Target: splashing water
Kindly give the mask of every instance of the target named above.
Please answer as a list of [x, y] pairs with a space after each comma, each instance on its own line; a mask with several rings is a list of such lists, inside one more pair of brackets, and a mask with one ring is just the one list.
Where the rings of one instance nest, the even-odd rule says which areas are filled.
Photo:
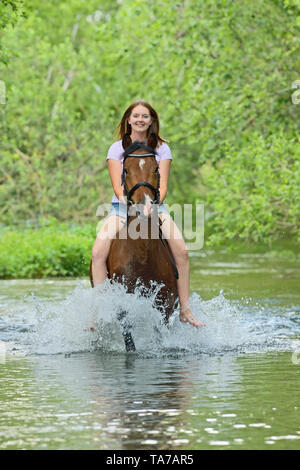
[[[24, 349], [27, 354], [48, 354], [71, 353], [100, 350], [104, 353], [124, 353], [125, 347], [121, 327], [116, 315], [121, 310], [126, 310], [128, 322], [132, 325], [132, 333], [137, 350], [136, 354], [160, 356], [182, 354], [221, 354], [232, 351], [238, 352], [263, 351], [271, 349], [290, 349], [291, 340], [287, 341], [288, 336], [295, 333], [294, 316], [272, 315], [262, 307], [254, 308], [226, 299], [222, 291], [216, 298], [205, 301], [195, 292], [190, 298], [191, 310], [198, 320], [207, 326], [197, 329], [191, 325], [180, 323], [178, 308], [170, 318], [169, 325], [164, 325], [161, 313], [153, 306], [161, 285], [154, 282], [146, 297], [143, 285], [137, 285], [134, 294], [129, 294], [123, 285], [107, 280], [104, 284], [93, 289], [84, 287], [81, 281], [65, 300], [48, 303], [41, 300], [33, 294], [26, 299], [34, 305], [35, 317], [27, 331], [15, 339]], [[94, 331], [89, 330], [94, 325]]]

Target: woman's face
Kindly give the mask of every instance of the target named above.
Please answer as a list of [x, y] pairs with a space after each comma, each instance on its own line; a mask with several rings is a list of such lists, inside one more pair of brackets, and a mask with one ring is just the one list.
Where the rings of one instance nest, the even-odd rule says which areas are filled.
[[141, 132], [141, 131], [145, 132], [149, 127], [151, 125], [152, 119], [150, 113], [148, 109], [142, 105], [138, 105], [132, 109], [130, 116], [128, 119], [128, 123], [132, 125], [132, 130], [136, 132]]

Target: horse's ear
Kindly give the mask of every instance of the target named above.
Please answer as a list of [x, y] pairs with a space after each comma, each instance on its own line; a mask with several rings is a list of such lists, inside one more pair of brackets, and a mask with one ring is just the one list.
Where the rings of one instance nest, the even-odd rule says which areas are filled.
[[139, 148], [141, 147], [141, 143], [137, 142], [139, 141], [135, 141], [125, 149], [124, 156], [125, 156], [133, 152]]
[[125, 155], [129, 155], [128, 154], [133, 152], [139, 148], [140, 148], [140, 143], [135, 140], [133, 143], [134, 144], [128, 145], [130, 146], [125, 149]]

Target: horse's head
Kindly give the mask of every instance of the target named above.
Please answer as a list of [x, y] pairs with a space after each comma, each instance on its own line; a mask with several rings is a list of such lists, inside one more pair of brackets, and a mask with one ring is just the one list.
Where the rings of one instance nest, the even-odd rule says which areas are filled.
[[148, 216], [150, 215], [153, 202], [159, 204], [159, 185], [160, 181], [159, 174], [159, 168], [155, 157], [155, 153], [153, 149], [140, 142], [134, 142], [131, 146], [127, 148], [124, 155], [122, 181], [124, 188], [124, 194], [127, 198], [127, 202], [132, 205], [141, 204], [144, 208], [143, 213]]

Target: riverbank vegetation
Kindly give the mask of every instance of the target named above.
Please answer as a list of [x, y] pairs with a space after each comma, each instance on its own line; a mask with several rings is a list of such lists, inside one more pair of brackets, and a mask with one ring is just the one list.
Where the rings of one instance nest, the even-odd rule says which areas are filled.
[[89, 271], [89, 265], [93, 241], [95, 237], [95, 228], [90, 224], [80, 225], [63, 223], [58, 221], [53, 218], [48, 219], [40, 219], [38, 227], [29, 225], [18, 229], [10, 227], [1, 230], [0, 247], [0, 279], [14, 279], [31, 278], [54, 277], [74, 277], [87, 276]]
[[[173, 158], [167, 203], [204, 203], [207, 247], [239, 242], [269, 243], [289, 238], [299, 242], [300, 162], [299, 126], [300, 96], [299, 74], [300, 0], [246, 0], [239, 2], [220, 0], [182, 0], [177, 2], [132, 0], [91, 0], [87, 2], [76, 0], [44, 2], [28, 0], [6, 2], [7, 23], [1, 33], [2, 57], [0, 61], [0, 80], [5, 83], [6, 99], [0, 106], [0, 215], [2, 227], [25, 225], [45, 219], [94, 227], [97, 223], [96, 212], [98, 205], [111, 200], [112, 190], [105, 160], [108, 147], [117, 138], [113, 133], [125, 109], [134, 99], [142, 98], [150, 101], [160, 115], [162, 134], [169, 142], [173, 153]], [[15, 14], [9, 7], [10, 2], [18, 7]], [[66, 246], [73, 243], [66, 235]], [[17, 16], [9, 21], [9, 13]]]
[[[0, 229], [0, 279], [50, 278], [59, 277], [88, 277], [89, 267], [92, 247], [96, 234], [97, 227], [92, 224], [81, 224], [61, 222], [53, 218], [41, 219], [38, 224], [15, 227], [8, 227]], [[260, 254], [265, 258], [272, 259], [293, 259], [300, 256], [299, 246], [290, 240], [285, 240], [256, 244], [238, 241], [233, 244], [229, 241], [221, 246], [207, 248], [206, 239], [203, 249], [209, 255], [218, 252]], [[192, 252], [190, 256], [197, 256], [198, 252]]]

